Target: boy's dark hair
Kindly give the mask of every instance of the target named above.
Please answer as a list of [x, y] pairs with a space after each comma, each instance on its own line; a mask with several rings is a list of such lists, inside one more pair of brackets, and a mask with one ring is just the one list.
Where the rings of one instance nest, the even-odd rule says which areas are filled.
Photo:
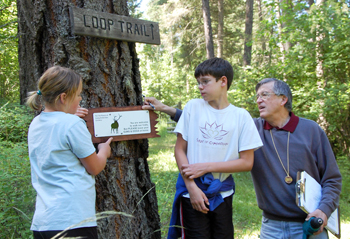
[[221, 58], [214, 57], [204, 61], [197, 66], [195, 70], [194, 76], [197, 78], [201, 76], [210, 75], [216, 78], [217, 82], [222, 76], [226, 76], [227, 80], [227, 90], [228, 90], [232, 82], [233, 78], [233, 68], [231, 64], [227, 61]]

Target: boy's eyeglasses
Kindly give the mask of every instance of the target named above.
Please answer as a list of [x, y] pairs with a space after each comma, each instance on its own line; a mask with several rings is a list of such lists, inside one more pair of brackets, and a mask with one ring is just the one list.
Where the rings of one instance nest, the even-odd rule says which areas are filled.
[[263, 92], [261, 94], [257, 94], [256, 97], [257, 100], [260, 98], [264, 100], [268, 99], [271, 95], [277, 95], [275, 93]]
[[204, 80], [202, 81], [197, 81], [197, 85], [200, 86], [201, 84], [204, 88], [211, 80]]

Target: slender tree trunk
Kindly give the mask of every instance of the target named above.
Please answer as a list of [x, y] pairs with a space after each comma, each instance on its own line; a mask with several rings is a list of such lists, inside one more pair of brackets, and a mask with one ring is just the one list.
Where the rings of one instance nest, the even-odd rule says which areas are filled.
[[[127, 0], [79, 0], [75, 1], [65, 0], [46, 1], [42, 0], [17, 0], [18, 12], [19, 60], [20, 91], [21, 103], [24, 103], [27, 92], [36, 89], [37, 80], [48, 67], [55, 65], [59, 65], [71, 68], [80, 74], [83, 79], [82, 107], [90, 108], [103, 107], [142, 105], [142, 92], [138, 60], [134, 43], [83, 36], [72, 35], [69, 14], [69, 6], [122, 15], [128, 15]], [[108, 161], [106, 167], [96, 178], [96, 186], [97, 194], [96, 207], [98, 212], [109, 211], [123, 212], [135, 216], [131, 218], [120, 215], [108, 217], [98, 221], [98, 230], [100, 239], [123, 238], [160, 238], [160, 231], [156, 232], [160, 227], [156, 195], [154, 185], [151, 181], [147, 162], [148, 152], [148, 140], [131, 140], [133, 141], [112, 142], [112, 156]]]
[[[262, 24], [263, 19], [263, 15], [262, 4], [261, 0], [258, 0], [258, 9], [259, 23]], [[266, 50], [266, 41], [265, 37], [262, 37], [261, 42], [262, 40], [261, 44], [262, 50], [264, 53]]]
[[278, 14], [277, 16], [279, 20], [279, 30], [281, 38], [281, 40], [283, 43], [281, 45], [281, 51], [284, 54], [289, 51], [289, 50], [292, 46], [291, 42], [285, 39], [287, 39], [289, 32], [284, 29], [286, 28], [288, 23], [286, 19], [287, 17], [288, 11], [292, 11], [292, 6], [293, 3], [289, 0], [279, 0], [278, 10]]
[[245, 34], [244, 47], [243, 64], [244, 66], [251, 65], [251, 60], [252, 42], [252, 38], [253, 18], [253, 8], [254, 0], [246, 0], [246, 9], [245, 28]]
[[[316, 59], [317, 63], [316, 70], [316, 75], [318, 79], [322, 80], [324, 74], [323, 65], [323, 60], [322, 62], [323, 54], [322, 45], [321, 43], [322, 41], [325, 37], [325, 32], [324, 34], [321, 30], [320, 32], [320, 25], [317, 25], [316, 28]], [[317, 3], [318, 7], [322, 7], [323, 3], [324, 5], [325, 0], [318, 0]], [[319, 82], [318, 81], [319, 88], [324, 88], [325, 86], [320, 85], [323, 83]]]
[[223, 42], [224, 34], [224, 0], [218, 0], [218, 35], [217, 56], [220, 58], [224, 57], [223, 56], [223, 48], [224, 40]]
[[[327, 81], [324, 76], [323, 59], [322, 61], [323, 55], [323, 47], [321, 43], [325, 37], [325, 33], [321, 30], [320, 29], [320, 25], [316, 25], [316, 38], [315, 36], [316, 43], [316, 61], [317, 63], [315, 71], [316, 72], [316, 76], [318, 80], [317, 84], [319, 90], [323, 90], [326, 88], [327, 82]], [[320, 113], [317, 122], [324, 130], [328, 135], [329, 133], [329, 123], [328, 123], [324, 113]], [[325, 1], [323, 0], [317, 0], [317, 7], [321, 8]], [[319, 103], [321, 107], [322, 109], [324, 105], [324, 101], [322, 98]]]
[[213, 58], [214, 56], [214, 49], [212, 31], [211, 20], [210, 15], [210, 11], [209, 0], [202, 0], [202, 7], [204, 23], [204, 28], [206, 45], [207, 59]]

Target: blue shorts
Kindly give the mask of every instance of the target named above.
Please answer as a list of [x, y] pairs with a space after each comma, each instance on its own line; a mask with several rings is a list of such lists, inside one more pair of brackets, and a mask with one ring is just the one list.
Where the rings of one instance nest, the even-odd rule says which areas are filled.
[[[262, 220], [262, 224], [260, 234], [260, 239], [302, 239], [303, 237], [303, 223], [301, 222], [279, 221], [270, 219], [263, 217]], [[309, 239], [328, 239], [328, 234], [325, 228], [321, 234], [314, 236], [316, 235], [309, 236]]]
[[194, 209], [193, 208], [189, 198], [182, 197], [181, 200], [180, 212], [182, 231], [182, 238], [191, 239], [233, 239], [234, 235], [234, 229], [232, 221], [232, 201], [233, 195], [224, 198], [224, 202], [219, 205], [214, 211], [210, 211], [206, 214], [205, 214]]

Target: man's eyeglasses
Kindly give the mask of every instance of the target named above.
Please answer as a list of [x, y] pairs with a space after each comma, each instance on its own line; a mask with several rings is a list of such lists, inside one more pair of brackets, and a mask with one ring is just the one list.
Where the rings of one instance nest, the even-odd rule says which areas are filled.
[[275, 93], [263, 92], [261, 94], [257, 94], [256, 97], [257, 100], [260, 98], [264, 100], [268, 99], [271, 95], [277, 95]]

